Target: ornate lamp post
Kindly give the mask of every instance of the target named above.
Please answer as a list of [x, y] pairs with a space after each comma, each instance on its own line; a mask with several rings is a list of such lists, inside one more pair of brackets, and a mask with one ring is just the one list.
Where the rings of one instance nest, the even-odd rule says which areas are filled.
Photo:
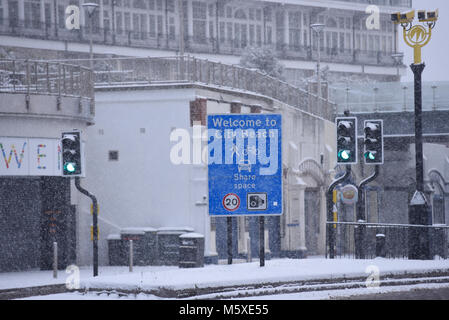
[[90, 68], [93, 69], [93, 42], [92, 38], [93, 28], [93, 15], [95, 11], [95, 10], [100, 6], [96, 3], [87, 2], [82, 4], [82, 7], [86, 9], [88, 14], [89, 21], [90, 45], [89, 43], [90, 63]]
[[[428, 225], [432, 224], [432, 217], [431, 208], [425, 197], [424, 192], [422, 128], [422, 75], [425, 65], [422, 61], [421, 48], [428, 44], [431, 38], [432, 32], [438, 18], [438, 10], [432, 12], [418, 11], [418, 19], [421, 25], [413, 25], [413, 21], [415, 17], [415, 10], [405, 13], [395, 13], [391, 15], [392, 21], [396, 24], [400, 24], [403, 29], [403, 38], [406, 44], [414, 49], [414, 63], [410, 66], [414, 74], [415, 125], [415, 145], [416, 167], [416, 190], [409, 204], [409, 224]], [[409, 250], [408, 255], [409, 259], [430, 259], [430, 249], [429, 234], [427, 228], [411, 228], [409, 235]]]
[[321, 52], [321, 34], [325, 26], [326, 25], [322, 24], [316, 23], [318, 24], [311, 24], [310, 26], [313, 31], [315, 31], [318, 36], [317, 46], [318, 50], [317, 65], [317, 94], [318, 100], [317, 104], [318, 108], [320, 107], [320, 103], [321, 103], [320, 99], [322, 95], [321, 84], [321, 72], [320, 68]]

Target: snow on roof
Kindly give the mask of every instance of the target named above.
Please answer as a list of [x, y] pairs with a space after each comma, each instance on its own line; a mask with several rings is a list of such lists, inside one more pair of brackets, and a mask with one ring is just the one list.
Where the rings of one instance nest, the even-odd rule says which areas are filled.
[[204, 235], [198, 233], [190, 232], [188, 233], [186, 233], [179, 236], [181, 238], [204, 238]]
[[107, 236], [107, 240], [120, 240], [121, 238], [120, 234], [110, 234]]
[[193, 232], [194, 230], [193, 228], [184, 226], [185, 227], [161, 227], [157, 229], [157, 233], [160, 234], [181, 233], [180, 232], [186, 233], [184, 232]]

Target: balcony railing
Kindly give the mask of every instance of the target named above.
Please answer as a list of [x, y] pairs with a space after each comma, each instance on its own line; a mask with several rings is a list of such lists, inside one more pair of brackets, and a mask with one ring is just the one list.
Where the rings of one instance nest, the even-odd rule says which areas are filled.
[[[264, 46], [270, 47], [283, 59], [312, 60], [316, 55], [316, 49], [308, 46], [280, 43], [263, 43], [255, 40], [251, 42], [249, 38], [245, 40], [184, 36], [185, 51], [192, 53], [207, 53], [241, 55], [247, 46], [253, 46], [257, 47]], [[107, 28], [94, 27], [92, 36], [94, 43], [101, 44], [125, 46], [130, 47], [179, 51], [179, 34], [164, 34], [156, 32], [143, 32], [118, 28], [114, 31]], [[90, 38], [89, 29], [82, 25], [79, 30], [68, 30], [63, 26], [36, 21], [28, 21], [4, 19], [0, 21], [0, 34], [54, 40], [61, 40], [77, 42], [88, 42]], [[372, 50], [344, 49], [330, 48], [321, 48], [322, 52], [321, 58], [323, 62], [332, 62], [376, 65], [395, 66], [395, 61], [391, 56], [392, 52]]]
[[[257, 70], [252, 70], [238, 66], [219, 63], [187, 56], [170, 57], [128, 58], [95, 59], [94, 63], [95, 77], [95, 87], [101, 87], [143, 85], [167, 83], [197, 83], [225, 88], [236, 91], [249, 92], [261, 95], [278, 100], [291, 106], [323, 118], [332, 121], [335, 110], [335, 104], [308, 92], [298, 88], [278, 79], [262, 73]], [[72, 64], [89, 65], [90, 60], [86, 59], [69, 60]]]
[[0, 92], [34, 94], [45, 94], [63, 96], [81, 97], [88, 98], [93, 100], [94, 96], [93, 75], [92, 71], [86, 67], [64, 63], [32, 60], [14, 60], [4, 59], [0, 61]]

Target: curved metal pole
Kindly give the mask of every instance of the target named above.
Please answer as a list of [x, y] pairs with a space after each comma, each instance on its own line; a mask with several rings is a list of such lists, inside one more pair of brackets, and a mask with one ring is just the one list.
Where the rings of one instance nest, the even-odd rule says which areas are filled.
[[[356, 215], [357, 223], [361, 222], [364, 223], [366, 222], [365, 209], [365, 204], [364, 189], [365, 185], [372, 181], [376, 179], [379, 173], [379, 165], [375, 165], [375, 169], [373, 174], [365, 179], [361, 181], [358, 187], [358, 198]], [[362, 225], [356, 226], [354, 231], [355, 249], [355, 254], [356, 258], [363, 259], [365, 258], [364, 242], [365, 236], [366, 226]]]
[[[351, 172], [351, 166], [346, 164], [346, 170], [345, 174], [341, 177], [333, 181], [329, 187], [326, 194], [327, 216], [327, 220], [330, 221], [332, 220], [332, 194], [335, 187], [341, 182], [345, 180], [350, 176]], [[327, 233], [326, 242], [329, 249], [329, 258], [333, 259], [335, 255], [335, 242], [334, 231], [331, 224], [328, 224], [326, 229]], [[326, 259], [327, 257], [327, 249], [326, 251]]]
[[361, 181], [358, 187], [358, 195], [357, 216], [357, 220], [362, 220], [365, 222], [366, 219], [364, 210], [365, 208], [365, 203], [363, 195], [363, 189], [365, 185], [372, 181], [376, 179], [379, 173], [379, 165], [375, 165], [375, 169], [373, 174], [365, 179]]
[[75, 185], [78, 190], [79, 191], [83, 194], [87, 196], [92, 200], [93, 212], [93, 268], [93, 275], [94, 277], [98, 275], [98, 220], [97, 216], [98, 210], [98, 205], [97, 200], [95, 196], [85, 189], [81, 187], [80, 183], [80, 179], [79, 177], [75, 177]]

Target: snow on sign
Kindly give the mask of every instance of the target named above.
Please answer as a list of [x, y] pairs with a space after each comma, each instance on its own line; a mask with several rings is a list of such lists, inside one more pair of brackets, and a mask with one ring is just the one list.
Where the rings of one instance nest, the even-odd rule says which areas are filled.
[[207, 121], [208, 125], [208, 176], [209, 198], [209, 214], [216, 216], [269, 215], [277, 215], [282, 214], [282, 165], [281, 154], [282, 150], [281, 135], [282, 119], [280, 114], [221, 114], [219, 115], [208, 115]]

